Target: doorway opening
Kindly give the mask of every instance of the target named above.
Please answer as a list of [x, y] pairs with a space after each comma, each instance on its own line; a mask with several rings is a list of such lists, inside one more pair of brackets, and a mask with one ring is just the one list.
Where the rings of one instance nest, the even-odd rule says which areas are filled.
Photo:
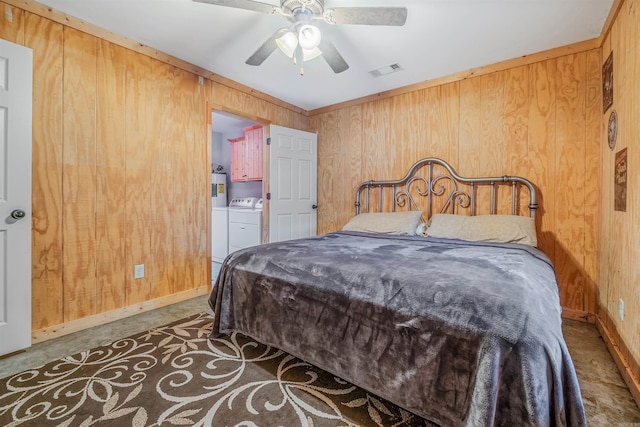
[[263, 125], [225, 111], [213, 110], [211, 118], [211, 191], [212, 203], [211, 220], [212, 262], [212, 279], [215, 284], [222, 263], [228, 254], [236, 250], [262, 243], [262, 205], [263, 189]]

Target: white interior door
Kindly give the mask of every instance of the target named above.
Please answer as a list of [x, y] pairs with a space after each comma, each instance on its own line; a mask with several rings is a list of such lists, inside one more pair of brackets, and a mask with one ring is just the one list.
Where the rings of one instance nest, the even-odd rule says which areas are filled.
[[270, 195], [269, 206], [269, 241], [274, 242], [317, 235], [317, 135], [313, 133], [271, 125], [270, 130], [270, 172], [269, 191]]
[[0, 355], [16, 351], [31, 346], [31, 185], [32, 153], [32, 50], [0, 39]]

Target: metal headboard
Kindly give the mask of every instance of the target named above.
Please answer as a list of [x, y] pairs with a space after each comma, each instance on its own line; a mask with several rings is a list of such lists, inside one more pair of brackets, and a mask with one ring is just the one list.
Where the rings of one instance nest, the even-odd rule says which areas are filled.
[[[384, 206], [385, 194], [391, 193], [391, 197], [387, 196], [387, 203], [391, 202], [390, 211], [395, 211], [399, 208], [405, 210], [422, 210], [423, 200], [426, 199], [426, 209], [427, 219], [431, 217], [437, 199], [441, 205], [439, 213], [455, 213], [462, 208], [469, 209], [468, 215], [476, 215], [477, 209], [477, 189], [482, 186], [489, 186], [489, 213], [494, 214], [498, 213], [497, 196], [499, 187], [510, 186], [511, 214], [518, 215], [520, 188], [528, 188], [529, 196], [528, 208], [530, 217], [535, 217], [537, 207], [535, 190], [533, 184], [525, 178], [514, 176], [464, 178], [458, 175], [449, 164], [438, 158], [424, 158], [415, 163], [408, 171], [404, 178], [398, 180], [370, 181], [363, 182], [356, 190], [355, 204], [356, 216], [362, 212], [371, 212], [370, 205], [370, 199], [377, 199], [377, 209], [372, 212], [382, 212], [390, 210]], [[364, 206], [360, 203], [364, 194]], [[434, 169], [435, 165], [443, 167]]]

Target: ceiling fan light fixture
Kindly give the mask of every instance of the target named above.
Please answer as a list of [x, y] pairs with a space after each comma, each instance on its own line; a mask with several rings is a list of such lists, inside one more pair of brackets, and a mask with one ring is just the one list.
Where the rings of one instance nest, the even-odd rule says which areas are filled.
[[302, 48], [308, 50], [312, 50], [318, 47], [320, 43], [321, 39], [321, 33], [318, 27], [310, 24], [305, 24], [300, 27], [298, 35], [298, 41]]
[[[277, 46], [284, 54], [290, 58], [294, 58], [295, 54], [299, 54], [296, 49], [301, 48], [302, 58], [303, 61], [309, 61], [322, 55], [322, 51], [318, 47], [320, 40], [320, 32], [317, 27], [310, 25], [304, 25], [299, 32], [301, 38], [297, 37], [295, 32], [283, 29], [282, 35], [275, 40]], [[310, 27], [314, 29], [305, 28], [303, 27]], [[315, 33], [317, 30], [317, 38]]]
[[281, 51], [290, 58], [292, 58], [298, 45], [298, 40], [295, 34], [290, 31], [288, 31], [283, 35], [275, 40], [276, 44]]
[[303, 59], [305, 62], [316, 58], [322, 54], [321, 50], [317, 47], [313, 49], [302, 49], [303, 55]]

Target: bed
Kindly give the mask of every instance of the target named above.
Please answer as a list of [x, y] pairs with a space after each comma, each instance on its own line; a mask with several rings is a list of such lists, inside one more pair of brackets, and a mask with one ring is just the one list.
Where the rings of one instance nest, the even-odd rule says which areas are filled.
[[287, 352], [374, 393], [418, 415], [443, 426], [480, 425], [582, 426], [587, 424], [577, 377], [561, 331], [561, 310], [554, 270], [548, 257], [536, 248], [535, 231], [536, 194], [532, 182], [513, 176], [470, 178], [460, 177], [450, 165], [438, 158], [425, 158], [414, 164], [402, 179], [364, 182], [356, 190], [355, 215], [342, 230], [324, 235], [252, 247], [228, 255], [209, 299], [214, 315], [214, 335], [237, 331]]

